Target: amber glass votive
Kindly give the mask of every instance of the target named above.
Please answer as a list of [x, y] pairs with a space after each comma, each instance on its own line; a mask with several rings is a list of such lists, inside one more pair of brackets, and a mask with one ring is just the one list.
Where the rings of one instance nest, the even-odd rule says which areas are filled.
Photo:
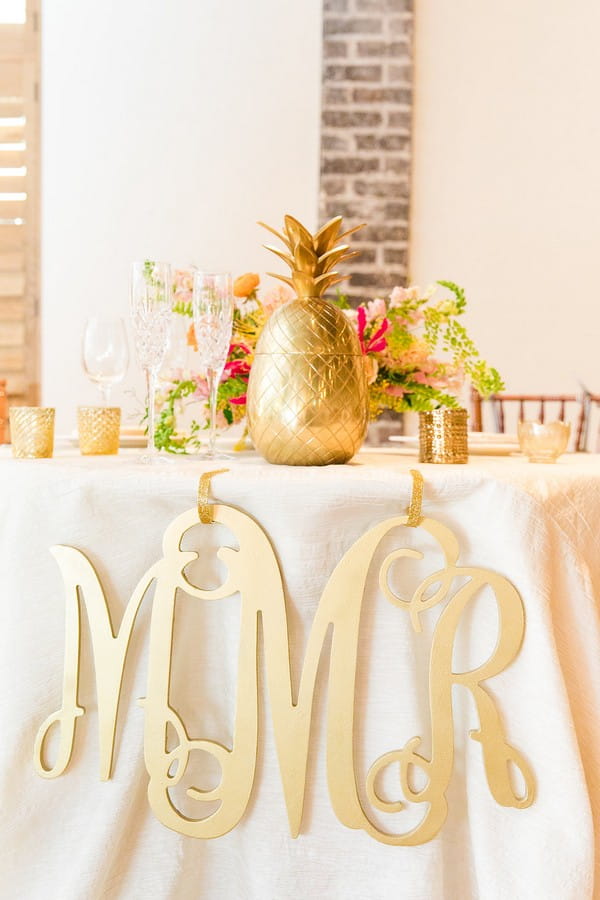
[[121, 411], [119, 407], [92, 407], [84, 406], [78, 408], [78, 431], [80, 451], [82, 455], [110, 455], [118, 453], [119, 446]]
[[466, 463], [468, 459], [467, 420], [467, 410], [460, 408], [440, 408], [430, 411], [419, 413], [419, 461], [425, 463], [436, 463], [447, 464]]
[[10, 407], [9, 415], [13, 456], [17, 458], [47, 458], [53, 456], [54, 434], [54, 424], [55, 412], [54, 408], [28, 407]]
[[520, 447], [523, 453], [528, 457], [530, 462], [553, 463], [567, 450], [571, 428], [570, 424], [560, 421], [556, 421], [542, 424], [536, 421], [520, 421], [518, 425], [518, 435]]

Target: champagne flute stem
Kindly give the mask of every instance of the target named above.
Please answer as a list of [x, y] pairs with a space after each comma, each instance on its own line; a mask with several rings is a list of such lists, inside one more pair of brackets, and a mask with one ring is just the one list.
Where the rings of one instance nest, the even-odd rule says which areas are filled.
[[217, 371], [209, 366], [207, 369], [207, 378], [209, 393], [210, 414], [209, 425], [209, 439], [207, 455], [211, 458], [215, 456], [216, 430], [217, 397], [218, 383]]
[[100, 383], [100, 390], [103, 404], [106, 408], [109, 404], [110, 390], [110, 385], [105, 383]]
[[155, 413], [156, 391], [156, 375], [155, 371], [151, 369], [146, 369], [147, 396], [148, 424], [148, 453], [154, 456], [159, 454], [155, 445]]

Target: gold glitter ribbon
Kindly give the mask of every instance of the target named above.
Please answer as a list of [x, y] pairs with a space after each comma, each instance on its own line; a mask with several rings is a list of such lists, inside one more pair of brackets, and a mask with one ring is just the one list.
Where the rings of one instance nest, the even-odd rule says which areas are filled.
[[212, 477], [230, 471], [229, 469], [220, 469], [203, 473], [199, 480], [197, 505], [200, 521], [204, 524], [211, 524], [213, 521], [213, 506], [209, 501], [209, 496]]
[[410, 471], [413, 481], [411, 497], [410, 503], [408, 509], [408, 516], [407, 527], [418, 527], [422, 519], [422, 515], [421, 511], [423, 495], [423, 486], [424, 482], [422, 474], [419, 470], [411, 469]]

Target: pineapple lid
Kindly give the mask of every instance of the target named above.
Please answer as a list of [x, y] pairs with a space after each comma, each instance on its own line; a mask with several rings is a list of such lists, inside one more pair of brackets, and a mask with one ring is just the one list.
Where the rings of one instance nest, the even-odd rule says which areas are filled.
[[340, 309], [325, 299], [319, 297], [294, 299], [275, 311], [266, 324], [257, 343], [255, 355], [264, 355], [277, 353], [311, 355], [345, 355], [358, 356], [362, 355], [357, 335], [352, 325]]

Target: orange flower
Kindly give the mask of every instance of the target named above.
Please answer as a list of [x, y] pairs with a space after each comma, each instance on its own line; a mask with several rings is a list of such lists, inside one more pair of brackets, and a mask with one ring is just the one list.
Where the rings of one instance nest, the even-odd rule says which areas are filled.
[[235, 279], [233, 290], [234, 296], [240, 298], [248, 297], [258, 286], [260, 281], [259, 275], [255, 273], [247, 273]]
[[192, 347], [196, 351], [198, 350], [198, 346], [195, 331], [194, 324], [192, 323], [189, 328], [187, 332], [186, 341], [187, 339], [187, 345]]

